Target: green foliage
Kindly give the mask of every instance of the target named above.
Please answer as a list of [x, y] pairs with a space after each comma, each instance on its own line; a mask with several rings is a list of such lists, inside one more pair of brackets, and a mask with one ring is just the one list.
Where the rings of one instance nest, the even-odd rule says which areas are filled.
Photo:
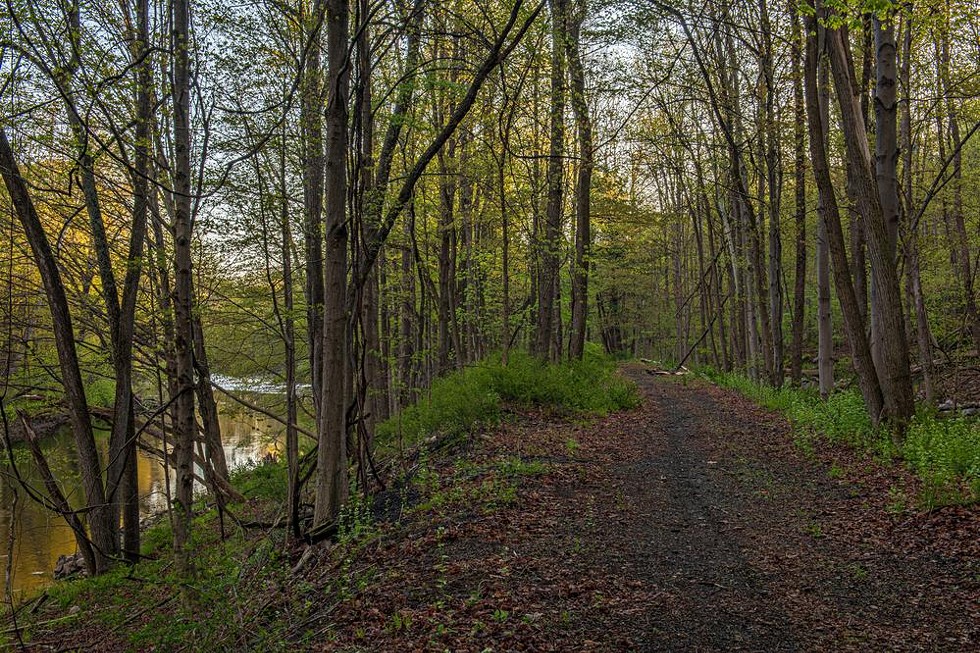
[[106, 573], [96, 577], [79, 579], [55, 583], [46, 589], [46, 593], [59, 605], [64, 608], [86, 602], [85, 595], [90, 594], [109, 594], [117, 590], [119, 586], [125, 583], [129, 570], [126, 566], [119, 566]]
[[105, 378], [98, 378], [87, 384], [85, 388], [86, 397], [89, 405], [106, 408], [112, 407], [114, 403], [115, 391], [115, 383], [113, 379]]
[[549, 365], [523, 353], [512, 352], [508, 365], [503, 365], [498, 359], [488, 360], [436, 380], [425, 398], [379, 426], [377, 431], [380, 442], [390, 442], [400, 434], [409, 443], [430, 435], [461, 436], [500, 421], [502, 401], [525, 406], [547, 406], [582, 414], [601, 415], [636, 405], [638, 398], [634, 384], [615, 374], [615, 363], [604, 357], [594, 346], [587, 349], [584, 360]]
[[941, 419], [931, 414], [919, 414], [908, 429], [902, 447], [902, 454], [906, 462], [925, 482], [925, 501], [929, 506], [956, 502], [960, 496], [964, 498], [980, 499], [980, 426], [975, 420], [967, 418], [955, 418]]
[[[194, 597], [190, 605], [183, 605], [179, 594], [185, 583], [166, 555], [154, 556], [168, 550], [172, 536], [169, 521], [164, 519], [143, 534], [144, 559], [134, 566], [119, 565], [101, 576], [55, 583], [46, 590], [59, 606], [96, 606], [83, 612], [80, 619], [92, 619], [95, 625], [113, 629], [128, 623], [128, 641], [133, 650], [158, 649], [162, 650], [201, 649], [228, 650], [242, 648], [267, 651], [287, 650], [282, 631], [287, 626], [256, 597], [274, 587], [285, 587], [287, 578], [292, 582], [289, 557], [283, 553], [285, 533], [275, 531], [259, 536], [242, 530], [220, 537], [215, 511], [204, 511], [195, 517], [195, 564], [197, 573], [193, 583]], [[237, 481], [260, 497], [275, 496], [274, 487], [282, 485], [279, 465], [263, 465], [235, 473]], [[344, 516], [342, 533], [348, 541], [367, 529], [362, 503], [353, 500]], [[138, 622], [131, 620], [133, 614], [146, 616]], [[242, 623], [249, 623], [248, 634], [243, 634]], [[139, 590], [134, 589], [132, 578], [139, 579]], [[297, 594], [304, 591], [299, 583], [293, 588]]]
[[708, 370], [704, 373], [711, 381], [722, 387], [734, 390], [769, 409], [784, 413], [795, 425], [809, 428], [826, 436], [833, 441], [859, 446], [871, 445], [882, 435], [873, 428], [860, 395], [853, 391], [836, 392], [824, 402], [815, 391], [785, 386], [777, 388], [757, 383], [742, 375], [734, 373], [720, 373]]
[[432, 384], [427, 397], [378, 426], [377, 435], [380, 441], [390, 441], [399, 435], [409, 442], [414, 442], [430, 434], [440, 434], [448, 436], [458, 436], [499, 421], [500, 397], [486, 380], [485, 369], [480, 365], [438, 379]]
[[785, 413], [799, 433], [817, 433], [833, 441], [870, 450], [887, 458], [901, 458], [924, 482], [922, 501], [927, 507], [980, 499], [980, 424], [973, 418], [939, 418], [934, 413], [920, 411], [907, 428], [904, 439], [898, 445], [887, 428], [873, 428], [860, 394], [855, 391], [834, 392], [825, 402], [811, 390], [788, 387], [777, 389], [756, 383], [741, 375], [721, 373], [708, 370], [703, 373], [719, 386], [734, 390], [770, 409]]
[[247, 497], [281, 502], [286, 500], [288, 482], [286, 464], [284, 459], [271, 462], [256, 463], [252, 461], [240, 466], [231, 472], [231, 483]]
[[516, 457], [509, 457], [502, 460], [498, 463], [499, 470], [506, 476], [537, 476], [546, 472], [548, 468], [545, 464], [539, 461], [526, 461]]
[[621, 409], [635, 406], [638, 400], [635, 385], [615, 375], [615, 364], [594, 349], [589, 349], [581, 361], [564, 362], [558, 365], [549, 365], [525, 354], [513, 354], [507, 366], [497, 365], [487, 366], [491, 384], [503, 399], [526, 405], [553, 406], [589, 414], [602, 415]]

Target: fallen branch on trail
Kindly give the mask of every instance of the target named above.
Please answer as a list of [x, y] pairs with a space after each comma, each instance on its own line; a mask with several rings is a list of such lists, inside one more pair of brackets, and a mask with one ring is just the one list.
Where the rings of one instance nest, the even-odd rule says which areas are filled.
[[681, 365], [674, 369], [665, 369], [660, 362], [641, 358], [640, 361], [645, 364], [653, 367], [653, 369], [645, 369], [646, 373], [651, 375], [666, 376], [681, 376], [689, 374], [690, 370], [684, 366]]

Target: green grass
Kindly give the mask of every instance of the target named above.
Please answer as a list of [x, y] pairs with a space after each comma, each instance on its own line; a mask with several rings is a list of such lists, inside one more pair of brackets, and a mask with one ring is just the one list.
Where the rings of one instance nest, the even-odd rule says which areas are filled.
[[707, 370], [702, 374], [719, 386], [734, 390], [765, 407], [785, 414], [800, 434], [818, 433], [833, 441], [872, 451], [885, 457], [901, 459], [924, 483], [922, 502], [927, 507], [980, 500], [980, 421], [968, 418], [939, 418], [931, 411], [923, 409], [918, 412], [907, 428], [904, 439], [897, 446], [888, 428], [873, 428], [859, 392], [848, 390], [835, 392], [824, 402], [815, 391], [785, 386], [779, 389], [757, 383], [741, 375]]
[[400, 434], [405, 442], [412, 443], [431, 435], [462, 436], [500, 422], [503, 404], [508, 403], [524, 406], [546, 406], [582, 415], [602, 415], [636, 405], [638, 397], [634, 384], [615, 374], [617, 363], [605, 357], [594, 348], [589, 348], [582, 361], [574, 361], [553, 365], [544, 363], [524, 353], [513, 352], [506, 367], [495, 357], [436, 380], [424, 398], [398, 415], [378, 426], [377, 435], [380, 442], [392, 442]]

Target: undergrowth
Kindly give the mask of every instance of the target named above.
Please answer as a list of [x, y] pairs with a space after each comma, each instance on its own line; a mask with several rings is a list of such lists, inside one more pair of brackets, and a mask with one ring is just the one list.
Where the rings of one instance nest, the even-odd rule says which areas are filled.
[[703, 374], [719, 386], [734, 390], [765, 407], [782, 413], [790, 419], [798, 435], [797, 442], [810, 447], [808, 438], [814, 434], [822, 435], [832, 441], [871, 451], [884, 457], [901, 459], [923, 482], [922, 503], [928, 508], [957, 503], [980, 501], [980, 424], [977, 420], [964, 417], [940, 418], [932, 410], [920, 409], [907, 428], [904, 436], [897, 445], [891, 431], [885, 427], [874, 428], [865, 409], [862, 397], [855, 390], [844, 390], [833, 393], [825, 401], [813, 390], [790, 387], [775, 388], [758, 383], [742, 375], [705, 370]]
[[436, 380], [427, 393], [419, 402], [378, 426], [377, 437], [380, 442], [391, 442], [400, 435], [403, 442], [411, 444], [429, 435], [460, 436], [500, 422], [503, 404], [510, 403], [525, 406], [546, 406], [579, 414], [602, 415], [638, 404], [638, 396], [634, 384], [615, 374], [616, 364], [595, 348], [588, 348], [582, 360], [550, 365], [521, 352], [511, 352], [507, 366], [496, 356]]

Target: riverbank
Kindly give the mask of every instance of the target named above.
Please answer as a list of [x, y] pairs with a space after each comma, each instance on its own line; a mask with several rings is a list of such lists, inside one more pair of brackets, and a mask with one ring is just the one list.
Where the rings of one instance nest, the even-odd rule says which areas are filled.
[[[70, 422], [66, 412], [59, 410], [53, 410], [48, 407], [41, 411], [31, 414], [30, 419], [31, 427], [40, 439], [45, 439], [51, 437]], [[16, 418], [7, 420], [7, 438], [12, 445], [20, 444], [26, 442], [27, 437], [25, 428], [21, 420]], [[5, 445], [4, 441], [0, 438], [0, 452], [4, 449]]]

